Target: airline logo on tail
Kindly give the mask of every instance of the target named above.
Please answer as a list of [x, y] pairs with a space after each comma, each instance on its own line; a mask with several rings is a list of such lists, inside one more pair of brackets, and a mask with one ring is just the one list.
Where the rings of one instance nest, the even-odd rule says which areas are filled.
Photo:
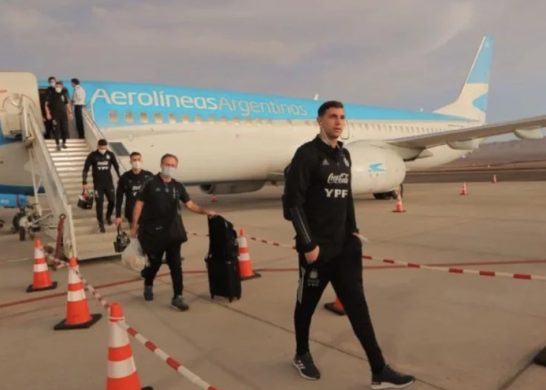
[[485, 123], [486, 118], [487, 102], [489, 87], [490, 73], [492, 61], [493, 42], [492, 38], [486, 36], [483, 39], [479, 49], [458, 99], [454, 102], [435, 111], [435, 112], [443, 114], [455, 115], [477, 121], [481, 124]]

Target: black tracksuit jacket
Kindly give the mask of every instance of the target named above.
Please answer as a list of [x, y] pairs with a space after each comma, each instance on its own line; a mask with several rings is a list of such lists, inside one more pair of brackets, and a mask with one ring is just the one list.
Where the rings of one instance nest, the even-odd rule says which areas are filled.
[[119, 167], [116, 157], [112, 151], [108, 151], [103, 155], [97, 149], [89, 154], [85, 162], [83, 172], [83, 185], [87, 184], [87, 178], [89, 169], [92, 168], [93, 185], [95, 189], [112, 189], [114, 188], [112, 175], [111, 172], [112, 165], [120, 178]]
[[351, 187], [351, 165], [350, 154], [340, 141], [335, 149], [324, 142], [317, 136], [315, 139], [300, 146], [294, 156], [286, 174], [285, 189], [285, 199], [286, 205], [289, 210], [292, 222], [296, 231], [296, 248], [300, 253], [309, 252], [318, 246], [342, 246], [349, 235], [357, 231], [355, 213]]

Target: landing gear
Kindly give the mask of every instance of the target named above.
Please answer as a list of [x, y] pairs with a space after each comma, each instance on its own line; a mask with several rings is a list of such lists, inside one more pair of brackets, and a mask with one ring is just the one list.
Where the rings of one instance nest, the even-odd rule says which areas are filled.
[[384, 200], [397, 199], [398, 194], [397, 191], [393, 190], [393, 191], [379, 193], [375, 193], [373, 194], [375, 198], [376, 199], [380, 200]]

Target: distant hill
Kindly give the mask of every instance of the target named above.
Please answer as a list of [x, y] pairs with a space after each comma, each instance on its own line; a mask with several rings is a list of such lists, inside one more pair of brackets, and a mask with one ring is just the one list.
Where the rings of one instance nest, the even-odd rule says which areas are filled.
[[518, 140], [503, 142], [498, 142], [482, 144], [480, 148], [460, 159], [446, 165], [443, 167], [456, 167], [473, 166], [491, 164], [506, 164], [522, 162], [541, 161], [546, 161], [546, 138], [539, 140]]

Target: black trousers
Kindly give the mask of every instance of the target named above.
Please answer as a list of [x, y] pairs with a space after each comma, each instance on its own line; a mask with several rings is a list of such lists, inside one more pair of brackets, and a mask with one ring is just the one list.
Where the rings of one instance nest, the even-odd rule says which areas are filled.
[[103, 208], [104, 196], [106, 196], [108, 202], [107, 206], [107, 210], [106, 214], [107, 218], [111, 218], [112, 216], [115, 205], [115, 196], [113, 187], [99, 187], [94, 189], [95, 198], [96, 206], [96, 217], [99, 224], [104, 225], [104, 217]]
[[74, 108], [75, 119], [76, 127], [78, 134], [79, 138], [81, 139], [85, 138], [84, 133], [84, 128], [82, 112], [82, 105], [75, 105]]
[[147, 253], [148, 257], [149, 265], [143, 270], [142, 274], [145, 279], [144, 286], [153, 286], [154, 279], [161, 266], [164, 253], [170, 270], [173, 290], [173, 297], [182, 295], [183, 287], [183, 277], [181, 265], [181, 254], [180, 256], [181, 244], [180, 240], [175, 242], [162, 244]]
[[309, 332], [312, 316], [326, 286], [330, 281], [345, 310], [354, 332], [364, 349], [369, 361], [372, 372], [376, 373], [381, 371], [385, 365], [385, 361], [375, 335], [363, 289], [362, 266], [362, 246], [358, 237], [350, 236], [342, 247], [321, 246], [318, 260], [312, 264], [307, 264], [303, 254], [299, 255], [300, 275], [294, 318], [297, 348], [297, 354], [301, 355], [309, 351]]
[[59, 145], [61, 138], [64, 145], [65, 142], [68, 137], [69, 128], [68, 127], [68, 119], [66, 115], [61, 115], [53, 117], [53, 132], [55, 139], [57, 145]]

